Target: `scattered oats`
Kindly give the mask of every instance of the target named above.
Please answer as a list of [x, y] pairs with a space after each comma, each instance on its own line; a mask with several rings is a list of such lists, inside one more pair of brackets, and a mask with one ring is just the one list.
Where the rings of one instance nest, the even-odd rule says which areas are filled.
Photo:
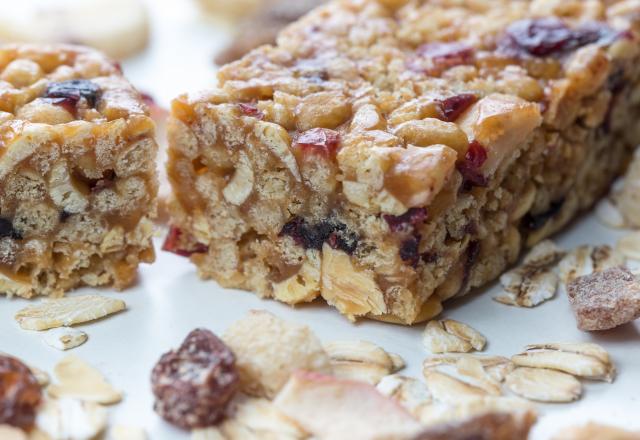
[[54, 368], [55, 375], [59, 383], [48, 386], [48, 391], [51, 396], [56, 398], [69, 397], [79, 399], [83, 401], [105, 404], [111, 404], [119, 402], [122, 398], [122, 394], [111, 386], [104, 378], [101, 373], [79, 358], [74, 355], [69, 355], [58, 363]]
[[71, 398], [62, 398], [60, 399], [47, 399], [37, 415], [36, 424], [39, 429], [47, 434], [53, 439], [59, 439], [88, 440], [92, 439], [105, 430], [107, 422], [107, 412], [104, 407], [96, 403], [83, 401]]
[[505, 382], [506, 386], [514, 393], [528, 399], [543, 402], [570, 402], [578, 399], [582, 392], [582, 387], [580, 383], [574, 376], [559, 371], [541, 368], [520, 367], [515, 369], [507, 375]]
[[114, 425], [109, 431], [108, 440], [146, 440], [147, 436], [145, 432], [142, 428], [134, 426], [122, 425]]
[[596, 218], [604, 225], [612, 228], [623, 229], [627, 226], [625, 219], [623, 215], [615, 204], [608, 198], [603, 198], [596, 206], [595, 210]]
[[466, 352], [474, 350], [482, 350], [486, 343], [486, 339], [477, 331], [471, 327], [463, 323], [454, 320], [446, 319], [441, 321], [433, 320], [428, 322], [423, 333], [423, 343], [425, 347], [433, 353]]
[[472, 385], [484, 390], [489, 394], [498, 396], [502, 394], [500, 382], [493, 379], [485, 370], [482, 364], [479, 360], [469, 357], [459, 359], [456, 365], [457, 372], [461, 375], [464, 380]]
[[424, 383], [414, 378], [396, 374], [385, 376], [376, 386], [377, 390], [384, 395], [398, 402], [413, 414], [417, 415], [422, 407], [431, 403], [432, 398], [428, 388]]
[[27, 307], [21, 310], [14, 316], [23, 329], [32, 330], [44, 330], [57, 327], [68, 326], [95, 320], [125, 309], [125, 302], [121, 300], [99, 295], [86, 295], [82, 296], [75, 296], [56, 299], [44, 299], [39, 304]]
[[394, 353], [389, 353], [389, 357], [391, 358], [392, 364], [392, 371], [395, 372], [399, 371], [405, 368], [406, 367], [406, 363], [404, 359], [399, 355]]
[[346, 340], [344, 341], [335, 341], [325, 344], [324, 348], [330, 359], [333, 375], [340, 378], [348, 379], [361, 380], [376, 385], [383, 377], [396, 372], [399, 365], [404, 365], [404, 360], [397, 355], [392, 356], [380, 347], [370, 342], [358, 340]]
[[625, 256], [630, 259], [636, 260], [640, 260], [640, 231], [629, 234], [623, 237], [617, 242], [616, 249]]
[[45, 332], [42, 339], [50, 346], [59, 350], [67, 350], [78, 346], [86, 342], [88, 335], [83, 331], [68, 327], [53, 328]]
[[534, 307], [551, 298], [555, 295], [558, 284], [558, 277], [554, 270], [556, 263], [565, 255], [565, 251], [561, 249], [550, 240], [544, 240], [532, 248], [523, 260], [521, 265], [505, 273], [500, 277], [500, 281], [505, 291], [505, 295], [494, 297], [494, 300], [504, 304], [523, 307]]
[[12, 426], [5, 424], [0, 424], [0, 439], [5, 440], [27, 440], [27, 434], [22, 430]]
[[558, 266], [559, 275], [562, 282], [566, 285], [581, 276], [588, 275], [595, 272], [600, 272], [609, 268], [626, 264], [624, 255], [607, 245], [594, 246], [588, 245], [583, 245], [574, 249], [565, 256], [560, 262]]
[[507, 373], [513, 369], [513, 364], [508, 358], [500, 356], [485, 355], [462, 353], [455, 353], [453, 354], [446, 354], [434, 355], [426, 358], [423, 364], [423, 368], [434, 368], [443, 365], [457, 365], [460, 360], [469, 358], [480, 362], [485, 371], [494, 381], [499, 382], [503, 381]]
[[547, 344], [535, 344], [525, 347], [527, 351], [511, 358], [512, 362], [518, 366], [552, 369], [562, 371], [577, 376], [590, 379], [612, 382], [615, 376], [615, 369], [607, 352], [597, 344], [589, 343], [549, 343]]
[[439, 401], [447, 403], [455, 403], [461, 400], [476, 396], [483, 396], [488, 395], [487, 391], [482, 388], [472, 385], [449, 374], [438, 371], [434, 369], [424, 369], [423, 374], [426, 380], [426, 385], [433, 398]]
[[607, 330], [640, 318], [640, 280], [626, 268], [620, 267], [616, 267], [578, 278], [567, 285], [567, 292], [579, 329], [585, 331]]
[[301, 370], [331, 373], [330, 359], [317, 338], [309, 327], [284, 321], [265, 311], [251, 311], [247, 316], [231, 325], [223, 336], [223, 340], [236, 355], [236, 364], [240, 377], [242, 389], [248, 394], [260, 397], [273, 398], [287, 381], [293, 371]]

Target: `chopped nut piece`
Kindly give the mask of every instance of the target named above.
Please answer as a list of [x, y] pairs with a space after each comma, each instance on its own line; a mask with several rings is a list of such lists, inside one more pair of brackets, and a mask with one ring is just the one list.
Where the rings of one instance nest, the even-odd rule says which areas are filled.
[[640, 281], [628, 269], [621, 267], [616, 267], [577, 278], [567, 286], [569, 300], [576, 318], [578, 329], [588, 331], [607, 330], [632, 321], [640, 317]]
[[594, 272], [599, 272], [612, 267], [620, 266], [625, 264], [625, 258], [621, 253], [607, 245], [596, 246], [584, 245], [576, 248], [569, 252], [560, 262], [558, 268], [560, 278], [565, 285], [581, 276], [588, 275]]
[[121, 425], [117, 425], [110, 429], [109, 434], [109, 440], [146, 440], [147, 436], [143, 428], [133, 426]]
[[608, 354], [602, 347], [592, 343], [550, 343], [548, 344], [536, 344], [527, 346], [525, 352], [511, 358], [512, 362], [518, 366], [555, 369], [577, 376], [597, 380], [612, 382], [615, 376], [615, 367], [611, 362]]
[[385, 376], [395, 372], [404, 366], [404, 360], [397, 355], [392, 360], [392, 356], [380, 347], [370, 342], [358, 340], [350, 341], [334, 341], [324, 345], [325, 350], [329, 356], [334, 376], [345, 379], [361, 380], [375, 385]]
[[617, 242], [616, 249], [625, 256], [630, 259], [636, 260], [640, 260], [640, 232], [634, 232], [623, 237]]
[[87, 334], [83, 331], [67, 327], [60, 328], [56, 328], [46, 331], [42, 339], [50, 346], [59, 350], [66, 350], [74, 348], [84, 343], [88, 338]]
[[512, 392], [528, 399], [544, 402], [570, 402], [576, 400], [580, 397], [582, 390], [580, 382], [572, 375], [558, 371], [542, 368], [519, 367], [510, 372], [507, 376], [505, 382], [507, 386]]
[[555, 295], [558, 283], [558, 277], [554, 271], [554, 266], [563, 256], [565, 252], [560, 249], [550, 240], [545, 240], [536, 245], [524, 258], [522, 265], [502, 275], [500, 281], [507, 294], [493, 298], [498, 302], [510, 305], [524, 307], [534, 307], [551, 298]]
[[51, 384], [47, 389], [49, 395], [55, 398], [60, 398], [67, 397], [81, 400], [85, 402], [93, 402], [103, 404], [112, 404], [121, 401], [122, 397], [122, 393], [114, 389], [105, 379], [101, 373], [75, 355], [69, 355], [58, 363], [54, 368], [54, 372], [59, 383]]
[[62, 398], [58, 399], [47, 399], [45, 403], [38, 414], [36, 422], [38, 428], [53, 439], [67, 439], [88, 440], [92, 439], [105, 430], [107, 423], [107, 412], [104, 407], [94, 402], [83, 401], [78, 399], [68, 398]]
[[345, 432], [352, 439], [379, 438], [409, 438], [420, 430], [420, 424], [399, 404], [381, 394], [372, 386], [365, 383], [338, 379], [320, 374], [300, 371], [294, 373], [274, 401], [275, 406], [309, 433], [318, 438], [345, 438]]
[[14, 316], [23, 329], [30, 330], [44, 330], [57, 327], [68, 326], [95, 320], [120, 311], [124, 310], [126, 306], [124, 301], [104, 296], [94, 295], [86, 295], [82, 296], [74, 296], [56, 299], [44, 299], [39, 304], [22, 309]]
[[593, 440], [597, 439], [602, 440], [637, 440], [640, 436], [640, 431], [632, 432], [618, 427], [602, 425], [590, 422], [582, 426], [576, 427], [576, 426], [563, 429], [555, 435], [553, 436], [552, 440]]
[[423, 345], [433, 353], [462, 352], [468, 352], [474, 350], [482, 350], [486, 343], [486, 339], [478, 332], [470, 326], [454, 320], [445, 320], [439, 321], [431, 320], [427, 325], [423, 334]]
[[251, 311], [247, 316], [231, 325], [223, 336], [224, 340], [236, 356], [236, 364], [239, 372], [242, 389], [248, 394], [262, 397], [273, 398], [287, 381], [292, 372], [299, 369], [329, 373], [331, 370], [330, 359], [309, 327], [284, 321], [265, 311]]

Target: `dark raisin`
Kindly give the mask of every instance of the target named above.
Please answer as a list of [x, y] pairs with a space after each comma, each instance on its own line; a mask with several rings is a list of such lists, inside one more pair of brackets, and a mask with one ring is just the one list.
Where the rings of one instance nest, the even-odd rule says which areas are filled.
[[99, 86], [90, 80], [80, 79], [75, 79], [59, 82], [55, 82], [48, 85], [44, 97], [47, 98], [65, 98], [74, 101], [74, 106], [82, 98], [86, 99], [88, 106], [94, 108], [99, 98], [100, 90]]
[[326, 220], [313, 224], [308, 223], [306, 220], [300, 217], [295, 217], [284, 225], [280, 232], [280, 236], [289, 236], [299, 245], [306, 249], [314, 249], [321, 250], [324, 243], [326, 242], [335, 249], [339, 249], [351, 255], [356, 249], [358, 244], [359, 238], [355, 232], [349, 231], [346, 225], [340, 222], [333, 220]]
[[543, 227], [546, 223], [560, 211], [564, 203], [564, 199], [551, 203], [549, 209], [542, 213], [538, 214], [534, 214], [528, 213], [523, 219], [523, 225], [526, 229], [531, 230], [537, 230]]
[[63, 209], [63, 210], [59, 212], [59, 221], [62, 223], [66, 222], [66, 221], [72, 214], [67, 211]]
[[184, 242], [187, 242], [191, 240], [182, 240], [183, 232], [178, 228], [174, 226], [171, 226], [163, 244], [162, 249], [164, 251], [171, 252], [181, 256], [189, 257], [195, 253], [208, 253], [208, 246], [201, 243], [196, 243], [189, 246], [189, 249], [184, 248]]
[[466, 255], [463, 268], [463, 281], [462, 285], [464, 289], [468, 284], [472, 269], [476, 262], [481, 250], [480, 242], [476, 240], [472, 240], [469, 244], [467, 248]]
[[416, 268], [420, 259], [419, 248], [421, 237], [418, 233], [417, 235], [408, 238], [401, 243], [399, 253], [402, 260], [413, 267]]
[[487, 159], [488, 158], [486, 148], [479, 143], [478, 141], [474, 140], [469, 145], [464, 161], [458, 162], [456, 166], [463, 178], [462, 190], [470, 190], [473, 186], [482, 187], [487, 186], [488, 182], [487, 178], [482, 173], [480, 169]]
[[19, 232], [15, 230], [11, 221], [4, 218], [0, 218], [0, 238], [7, 237], [17, 240], [19, 240], [23, 238]]
[[336, 131], [324, 128], [313, 128], [297, 135], [294, 139], [294, 145], [302, 148], [306, 151], [320, 153], [329, 156], [334, 156], [339, 148], [340, 146], [340, 135]]
[[439, 257], [437, 253], [432, 251], [428, 251], [421, 254], [421, 258], [424, 263], [429, 264], [437, 262]]
[[36, 379], [29, 368], [18, 360], [10, 356], [0, 355], [0, 424], [7, 424], [18, 427], [22, 429], [28, 429], [32, 427], [35, 419], [36, 410], [42, 399], [42, 391]]
[[264, 119], [264, 113], [253, 104], [245, 103], [239, 103], [238, 106], [243, 114], [247, 116], [255, 117], [255, 118], [260, 120]]
[[403, 214], [398, 216], [384, 214], [383, 217], [392, 232], [412, 232], [414, 228], [425, 221], [427, 217], [427, 210], [424, 208], [411, 208]]
[[239, 378], [235, 363], [235, 357], [231, 350], [215, 335], [211, 331], [204, 329], [194, 329], [185, 339], [178, 350], [173, 350], [163, 355], [152, 370], [151, 376], [152, 390], [155, 397], [154, 409], [162, 417], [169, 422], [185, 429], [190, 429], [215, 425], [224, 417], [226, 408], [239, 387]]
[[453, 96], [440, 101], [440, 107], [443, 117], [442, 119], [448, 122], [453, 122], [478, 99], [476, 95], [466, 93]]

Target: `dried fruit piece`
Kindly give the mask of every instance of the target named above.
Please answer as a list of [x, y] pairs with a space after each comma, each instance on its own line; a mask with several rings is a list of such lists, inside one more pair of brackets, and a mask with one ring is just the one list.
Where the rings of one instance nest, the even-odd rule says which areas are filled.
[[338, 221], [331, 219], [312, 224], [300, 217], [294, 217], [283, 226], [280, 232], [280, 236], [289, 236], [299, 245], [306, 249], [312, 249], [321, 250], [324, 243], [328, 243], [332, 248], [341, 250], [350, 255], [356, 250], [359, 238], [354, 232], [349, 231], [346, 225]]
[[237, 361], [236, 363], [243, 391], [251, 395], [262, 397], [273, 398], [287, 381], [292, 372], [299, 369], [329, 373], [331, 369], [329, 358], [320, 342], [309, 327], [284, 321], [265, 311], [251, 311], [246, 317], [233, 323], [224, 334], [223, 339], [235, 354]]
[[71, 398], [62, 398], [60, 399], [47, 399], [38, 414], [37, 421], [37, 427], [53, 439], [89, 440], [93, 439], [106, 429], [107, 421], [107, 412], [104, 407], [94, 402], [89, 402]]
[[547, 368], [562, 371], [577, 376], [597, 380], [612, 382], [615, 375], [615, 368], [611, 361], [607, 352], [597, 344], [589, 343], [548, 343], [546, 344], [535, 344], [527, 346], [526, 351], [511, 358], [512, 362], [518, 366], [540, 368]]
[[294, 148], [297, 147], [308, 153], [315, 153], [330, 157], [335, 157], [335, 155], [340, 146], [340, 135], [336, 131], [324, 128], [313, 128], [303, 132], [294, 138], [293, 144]]
[[230, 401], [239, 387], [239, 378], [235, 363], [235, 356], [227, 346], [208, 329], [196, 329], [189, 333], [179, 348], [166, 353], [161, 357], [152, 370], [151, 377], [152, 388], [155, 398], [154, 409], [164, 419], [180, 427], [187, 429], [214, 425], [221, 420]]
[[[185, 240], [182, 230], [174, 226], [171, 226], [163, 244], [162, 250], [165, 251], [174, 253], [178, 255], [188, 257], [195, 253], [205, 253], [209, 250], [206, 245], [199, 243], [187, 243], [192, 240]], [[188, 245], [188, 249], [184, 247]]]
[[56, 299], [44, 299], [39, 304], [22, 309], [15, 316], [22, 329], [31, 330], [44, 330], [57, 327], [66, 326], [92, 321], [123, 310], [127, 307], [125, 302], [121, 300], [99, 295], [85, 295], [81, 296], [74, 296]]
[[354, 439], [379, 438], [410, 438], [420, 430], [420, 425], [402, 406], [381, 394], [371, 385], [365, 383], [338, 379], [320, 374], [298, 371], [293, 374], [274, 401], [275, 406], [313, 436], [319, 438], [345, 438], [345, 434]]
[[42, 395], [40, 386], [29, 368], [17, 359], [7, 355], [0, 355], [0, 424], [7, 424], [24, 429], [28, 429], [33, 425], [37, 408], [41, 401]]
[[[339, 378], [359, 380], [375, 385], [385, 376], [397, 371], [391, 356], [382, 348], [370, 342], [358, 340], [351, 341], [347, 340], [343, 341], [334, 341], [324, 345], [324, 348], [330, 359], [333, 375]], [[401, 361], [404, 362], [401, 358], [395, 362]]]
[[481, 334], [471, 327], [463, 323], [453, 320], [445, 320], [439, 321], [433, 320], [428, 322], [423, 335], [423, 345], [433, 353], [462, 352], [468, 352], [474, 350], [482, 350], [486, 343], [486, 339]]
[[534, 307], [551, 298], [555, 295], [559, 280], [554, 270], [556, 264], [566, 253], [549, 240], [544, 240], [534, 247], [525, 257], [521, 265], [500, 276], [500, 281], [507, 295], [498, 296], [493, 299], [504, 304], [525, 307]]
[[577, 278], [568, 284], [567, 289], [569, 300], [579, 329], [589, 331], [610, 329], [634, 320], [640, 318], [640, 281], [628, 269], [621, 267], [616, 267]]
[[576, 248], [569, 252], [560, 262], [558, 266], [558, 270], [561, 281], [566, 285], [581, 276], [588, 275], [592, 273], [602, 271], [612, 267], [620, 266], [625, 264], [625, 258], [621, 253], [607, 245], [594, 246], [588, 245], [584, 245]]
[[47, 388], [49, 395], [55, 398], [60, 398], [67, 397], [77, 399], [88, 402], [93, 402], [103, 404], [111, 404], [119, 402], [122, 398], [122, 393], [116, 390], [108, 383], [100, 372], [75, 355], [69, 355], [60, 361], [54, 368], [54, 373], [59, 383], [52, 384]]
[[469, 145], [466, 153], [464, 159], [456, 164], [456, 167], [463, 177], [463, 186], [466, 190], [470, 190], [472, 186], [485, 187], [488, 182], [487, 177], [482, 173], [481, 168], [488, 158], [486, 148], [476, 140], [474, 140]]
[[47, 88], [44, 97], [49, 98], [62, 98], [74, 101], [76, 105], [82, 97], [86, 100], [89, 107], [95, 107], [100, 94], [100, 87], [95, 83], [89, 80], [83, 79], [74, 79], [70, 80], [50, 83]]
[[570, 402], [578, 399], [582, 392], [582, 387], [579, 381], [573, 376], [569, 374], [554, 370], [539, 368], [520, 367], [515, 369], [507, 375], [505, 382], [507, 386], [512, 392], [528, 399], [544, 402]]
[[83, 331], [67, 327], [63, 327], [47, 330], [43, 336], [43, 340], [50, 346], [59, 350], [66, 350], [77, 347], [87, 341], [88, 335]]
[[392, 232], [399, 232], [412, 233], [416, 227], [422, 224], [427, 219], [427, 210], [424, 208], [411, 208], [403, 214], [398, 216], [386, 214], [382, 216]]

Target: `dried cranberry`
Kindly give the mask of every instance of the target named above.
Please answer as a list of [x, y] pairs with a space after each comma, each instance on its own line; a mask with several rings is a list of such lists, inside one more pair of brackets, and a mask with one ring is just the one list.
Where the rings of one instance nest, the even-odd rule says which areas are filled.
[[41, 388], [36, 379], [28, 367], [18, 360], [12, 357], [0, 355], [0, 424], [7, 424], [24, 429], [28, 429], [33, 426], [36, 410], [42, 399], [42, 393]]
[[[432, 42], [420, 46], [416, 51], [416, 56], [408, 61], [408, 67], [412, 70], [426, 73], [432, 75], [439, 75], [442, 71], [455, 66], [473, 63], [475, 52], [474, 48], [462, 42]], [[424, 60], [428, 60], [425, 66]]]
[[8, 237], [14, 239], [18, 240], [22, 239], [22, 235], [14, 229], [12, 222], [9, 220], [4, 218], [0, 218], [0, 238]]
[[547, 222], [559, 212], [562, 207], [564, 203], [564, 199], [559, 200], [551, 203], [549, 209], [542, 213], [538, 214], [534, 214], [528, 213], [523, 219], [523, 225], [526, 229], [531, 230], [537, 230], [543, 227]]
[[46, 102], [64, 108], [68, 112], [75, 116], [77, 108], [76, 107], [78, 100], [71, 98], [59, 97], [57, 98], [41, 98]]
[[419, 248], [419, 244], [422, 237], [418, 234], [405, 240], [401, 243], [399, 253], [402, 260], [413, 267], [416, 268], [420, 259]]
[[260, 120], [262, 120], [265, 116], [263, 112], [254, 105], [253, 104], [243, 103], [239, 103], [238, 106], [240, 110], [244, 115], [254, 117]]
[[332, 156], [336, 153], [340, 146], [340, 135], [336, 131], [324, 128], [314, 128], [301, 133], [294, 138], [294, 144], [308, 151], [318, 152], [322, 154]]
[[181, 245], [181, 237], [183, 233], [180, 229], [174, 226], [171, 226], [162, 248], [163, 251], [171, 252], [181, 256], [188, 257], [195, 253], [208, 253], [208, 246], [201, 243], [197, 243], [190, 249], [184, 249]]
[[47, 87], [44, 98], [65, 98], [71, 101], [74, 101], [74, 107], [81, 98], [85, 99], [90, 107], [95, 107], [97, 101], [100, 93], [100, 89], [98, 85], [89, 80], [81, 79], [76, 79], [52, 83]]
[[571, 29], [560, 19], [553, 17], [548, 18], [526, 19], [514, 22], [508, 27], [504, 36], [499, 42], [498, 50], [508, 55], [515, 56], [523, 54], [538, 57], [561, 55], [567, 52], [592, 43], [597, 43], [605, 45], [610, 44], [624, 34], [612, 29], [603, 22], [594, 22], [586, 23], [575, 29]]
[[427, 216], [427, 210], [424, 208], [411, 208], [402, 215], [396, 216], [387, 214], [383, 215], [383, 219], [387, 222], [389, 229], [393, 232], [410, 232], [417, 226], [426, 220]]
[[457, 163], [457, 169], [462, 175], [464, 181], [463, 184], [463, 189], [467, 190], [474, 186], [483, 187], [487, 185], [487, 178], [481, 173], [480, 168], [487, 160], [487, 150], [478, 141], [474, 140], [469, 145], [464, 161]]
[[443, 115], [443, 119], [448, 122], [453, 122], [478, 99], [476, 95], [465, 93], [450, 97], [440, 101], [440, 109]]
[[321, 250], [325, 242], [335, 249], [339, 249], [351, 255], [356, 250], [359, 239], [358, 235], [354, 231], [349, 231], [346, 225], [336, 220], [326, 220], [313, 224], [308, 223], [306, 220], [300, 217], [295, 217], [284, 225], [280, 232], [280, 236], [289, 236], [300, 246], [306, 249], [314, 249]]
[[215, 335], [211, 331], [204, 329], [194, 329], [185, 339], [178, 350], [173, 350], [163, 355], [152, 370], [151, 377], [152, 388], [155, 398], [154, 409], [162, 417], [169, 422], [185, 429], [215, 425], [224, 417], [226, 408], [239, 386], [239, 378], [235, 363], [235, 357], [231, 350]]

